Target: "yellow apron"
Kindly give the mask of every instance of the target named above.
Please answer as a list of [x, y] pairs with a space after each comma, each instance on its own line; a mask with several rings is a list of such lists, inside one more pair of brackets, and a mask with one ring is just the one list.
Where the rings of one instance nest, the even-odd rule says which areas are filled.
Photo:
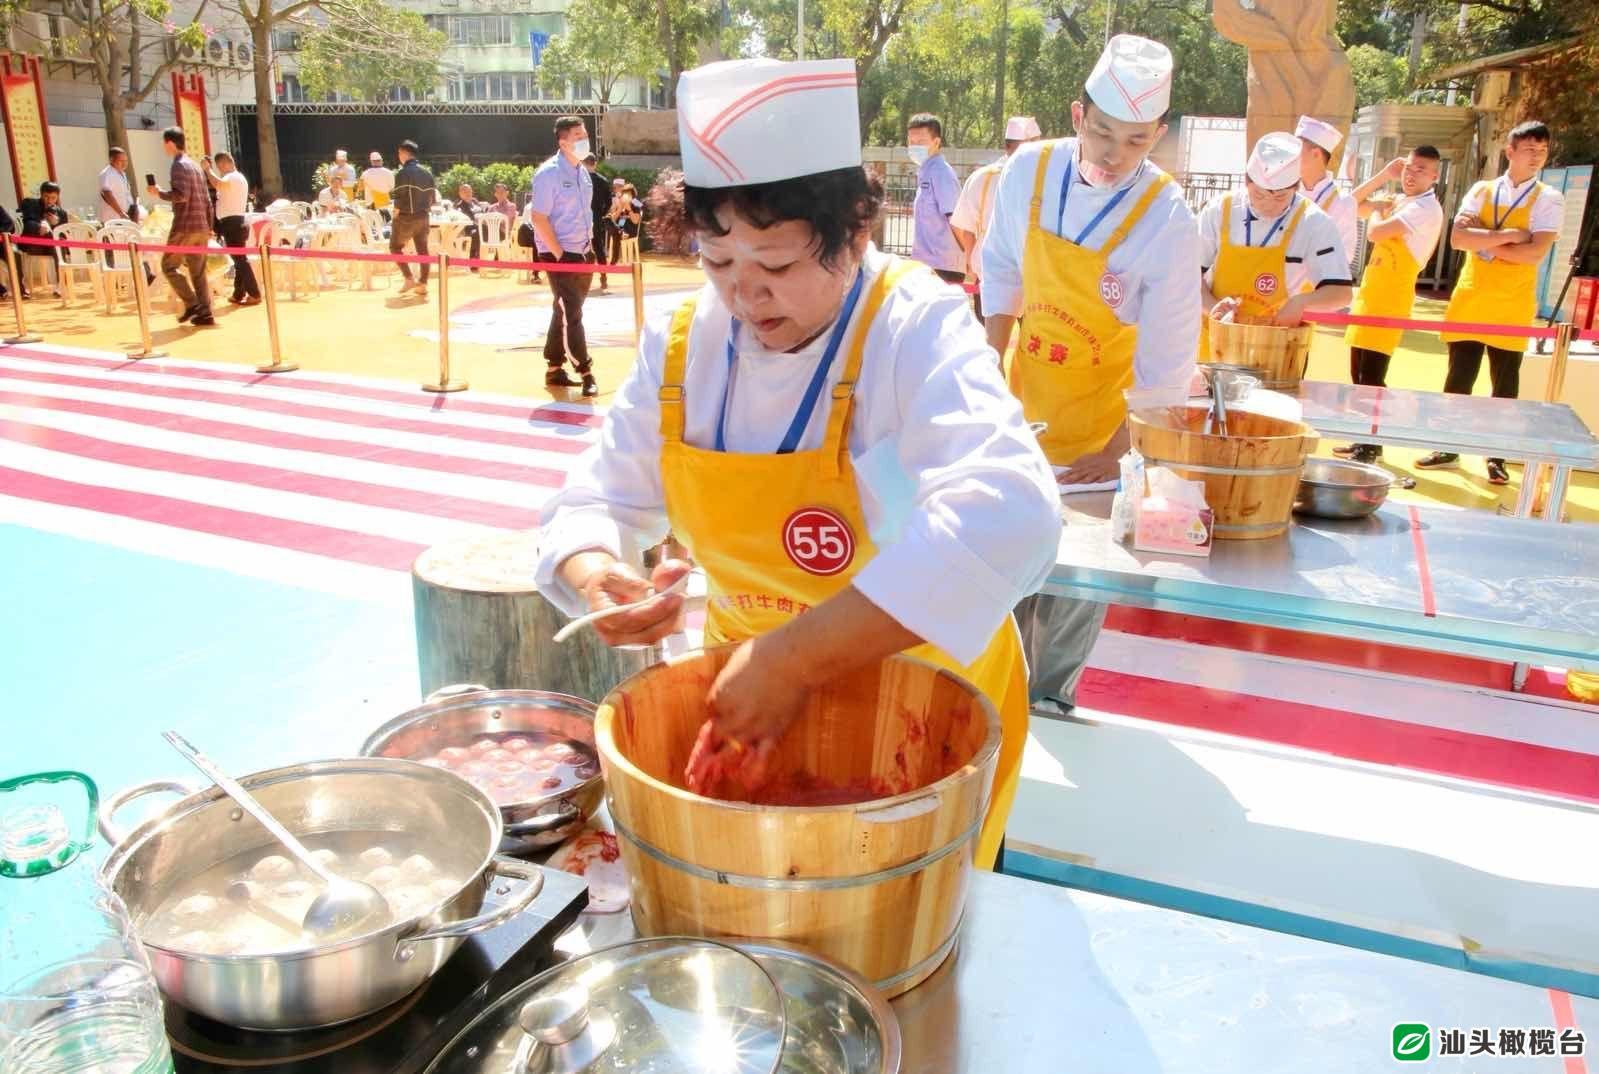
[[[1241, 302], [1236, 316], [1252, 318], [1269, 318], [1285, 305], [1290, 297], [1287, 285], [1287, 251], [1310, 203], [1301, 198], [1284, 231], [1281, 244], [1256, 246], [1249, 245], [1247, 231], [1245, 244], [1234, 244], [1230, 237], [1232, 194], [1224, 198], [1221, 214], [1218, 256], [1213, 270], [1211, 290], [1215, 299], [1238, 298]], [[1209, 310], [1202, 317], [1199, 352], [1200, 361], [1209, 361], [1208, 336]], [[1262, 243], [1269, 243], [1272, 234], [1268, 232]]]
[[[675, 313], [668, 338], [660, 399], [664, 498], [671, 531], [708, 575], [709, 591], [706, 644], [741, 640], [773, 630], [841, 591], [875, 554], [847, 448], [853, 390], [863, 363], [866, 334], [888, 293], [902, 276], [923, 266], [895, 259], [866, 292], [840, 382], [834, 387], [824, 441], [820, 449], [772, 454], [745, 454], [699, 448], [685, 442], [684, 381], [695, 302], [691, 299]], [[951, 670], [973, 684], [995, 704], [1001, 718], [1002, 740], [989, 804], [974, 855], [979, 868], [992, 868], [1017, 786], [1028, 723], [1026, 667], [1014, 618], [1009, 617], [974, 663], [963, 666], [942, 650], [924, 643], [907, 653]]]
[[[1444, 315], [1445, 321], [1530, 326], [1537, 320], [1536, 285], [1538, 268], [1536, 264], [1516, 264], [1500, 259], [1486, 260], [1477, 253], [1468, 253]], [[1481, 196], [1476, 226], [1497, 230], [1530, 229], [1532, 209], [1545, 187], [1537, 181], [1521, 202], [1502, 211], [1496, 203], [1498, 185], [1496, 180], [1479, 184]], [[1445, 342], [1476, 340], [1503, 350], [1525, 350], [1529, 340], [1522, 338], [1444, 332], [1441, 336]]]
[[1003, 165], [1002, 161], [981, 168], [983, 176], [980, 184], [976, 226], [973, 243], [972, 256], [968, 258], [968, 272], [975, 281], [981, 278], [980, 252], [991, 220], [991, 194], [993, 184], [1001, 172]]
[[[1422, 266], [1414, 257], [1404, 235], [1389, 237], [1375, 244], [1360, 285], [1354, 296], [1350, 312], [1356, 315], [1407, 318], [1412, 314], [1416, 282]], [[1391, 356], [1402, 337], [1402, 329], [1350, 325], [1346, 330], [1345, 341], [1348, 346], [1372, 351]]]
[[[1023, 308], [1020, 332], [1010, 372], [1010, 386], [1022, 403], [1028, 421], [1048, 423], [1039, 441], [1052, 466], [1065, 466], [1104, 448], [1127, 418], [1123, 391], [1132, 385], [1137, 326], [1123, 323], [1114, 312], [1125, 302], [1127, 282], [1109, 271], [1108, 259], [1144, 215], [1170, 177], [1162, 172], [1127, 213], [1122, 221], [1097, 250], [1081, 245], [1102, 217], [1096, 219], [1073, 240], [1045, 229], [1040, 223], [1045, 177], [1055, 144], [1046, 145], [1037, 164], [1023, 263]], [[1068, 165], [1061, 192], [1064, 200], [1074, 175]]]

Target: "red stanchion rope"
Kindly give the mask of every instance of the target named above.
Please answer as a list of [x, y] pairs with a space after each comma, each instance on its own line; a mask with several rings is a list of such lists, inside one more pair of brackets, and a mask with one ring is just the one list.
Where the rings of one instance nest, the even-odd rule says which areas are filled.
[[[534, 261], [501, 261], [467, 258], [450, 258], [451, 266], [529, 270], [578, 274], [631, 274], [633, 267], [632, 263], [573, 263]], [[317, 260], [374, 262], [416, 264], [437, 264], [437, 255], [405, 254], [282, 246], [273, 245], [272, 256]], [[172, 253], [186, 255], [227, 256], [247, 256], [259, 254], [259, 248], [177, 246], [133, 240], [140, 253]], [[13, 235], [12, 241], [20, 246], [103, 250], [127, 252], [127, 244]]]
[[[1445, 332], [1518, 338], [1555, 339], [1558, 332], [1553, 327], [1517, 326], [1493, 323], [1457, 322], [1424, 319], [1384, 317], [1324, 311], [1311, 311], [1304, 314], [1305, 322], [1329, 326], [1353, 325], [1441, 333]], [[1599, 330], [1588, 330], [1577, 334], [1575, 338], [1586, 340], [1599, 340]]]

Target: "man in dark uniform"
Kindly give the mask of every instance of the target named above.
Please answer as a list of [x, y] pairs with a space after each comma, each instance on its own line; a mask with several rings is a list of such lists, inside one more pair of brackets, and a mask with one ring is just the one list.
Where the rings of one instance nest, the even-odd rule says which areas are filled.
[[[600, 264], [612, 264], [612, 230], [609, 214], [612, 200], [610, 187], [597, 172], [597, 157], [590, 152], [583, 162], [591, 177], [591, 210], [593, 217], [592, 245], [594, 262]], [[599, 274], [600, 294], [608, 294], [608, 274]]]

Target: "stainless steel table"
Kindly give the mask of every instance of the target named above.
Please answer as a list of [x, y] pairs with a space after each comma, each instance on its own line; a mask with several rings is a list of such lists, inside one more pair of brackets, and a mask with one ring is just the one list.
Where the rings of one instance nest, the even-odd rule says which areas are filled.
[[1108, 522], [1109, 494], [1069, 496], [1064, 509], [1067, 519], [1056, 564], [1044, 591], [1059, 595], [1467, 655], [1599, 671], [1599, 526], [1555, 526], [1479, 512], [1388, 504], [1368, 520], [1334, 521], [1298, 518], [1285, 537], [1258, 541], [1217, 541], [1209, 559], [1139, 552], [1111, 540]]
[[1532, 518], [1540, 465], [1553, 469], [1544, 519], [1558, 522], [1572, 469], [1599, 469], [1599, 441], [1569, 406], [1563, 404], [1383, 388], [1336, 383], [1304, 381], [1296, 394], [1304, 409], [1304, 420], [1323, 436], [1384, 445], [1522, 460], [1527, 464], [1515, 515]]
[[[1440, 1055], [1439, 1029], [1487, 1027], [1497, 1041], [1499, 1027], [1557, 1027], [1547, 990], [1017, 878], [976, 873], [958, 950], [926, 983], [892, 1002], [904, 1037], [904, 1074], [1236, 1074], [1247, 1071], [1300, 1074], [1389, 1069], [1394, 1025], [1413, 1021], [1433, 1028], [1431, 1070], [1559, 1073], [1567, 1068], [1562, 1057], [1496, 1056], [1486, 1065], [1479, 1058]], [[559, 944], [573, 954], [636, 936], [629, 916], [587, 916]], [[1571, 1002], [1578, 1028], [1599, 1026], [1599, 1002], [1578, 997]]]

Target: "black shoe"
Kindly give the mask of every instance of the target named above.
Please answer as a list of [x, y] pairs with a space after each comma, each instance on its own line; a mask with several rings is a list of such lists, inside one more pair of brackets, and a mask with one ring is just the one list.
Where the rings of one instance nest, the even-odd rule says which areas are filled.
[[595, 378], [592, 374], [584, 374], [582, 378], [582, 386], [581, 395], [585, 397], [594, 397], [598, 395], [598, 390]]
[[1349, 457], [1354, 462], [1370, 465], [1378, 463], [1382, 457], [1382, 447], [1374, 445], [1357, 445]]
[[579, 387], [581, 382], [575, 379], [563, 368], [556, 367], [549, 370], [546, 375], [545, 382], [545, 387], [575, 388]]
[[178, 324], [186, 323], [193, 319], [197, 316], [199, 310], [194, 306], [188, 306], [182, 311], [178, 317]]
[[1439, 451], [1435, 451], [1416, 461], [1415, 465], [1421, 469], [1432, 469], [1453, 468], [1458, 465], [1459, 458], [1458, 454]]
[[1497, 459], [1487, 459], [1486, 464], [1487, 479], [1491, 485], [1501, 486], [1509, 484], [1509, 473], [1503, 460]]
[[213, 316], [208, 314], [202, 316], [198, 315], [194, 316], [190, 322], [192, 327], [211, 327], [217, 324]]

